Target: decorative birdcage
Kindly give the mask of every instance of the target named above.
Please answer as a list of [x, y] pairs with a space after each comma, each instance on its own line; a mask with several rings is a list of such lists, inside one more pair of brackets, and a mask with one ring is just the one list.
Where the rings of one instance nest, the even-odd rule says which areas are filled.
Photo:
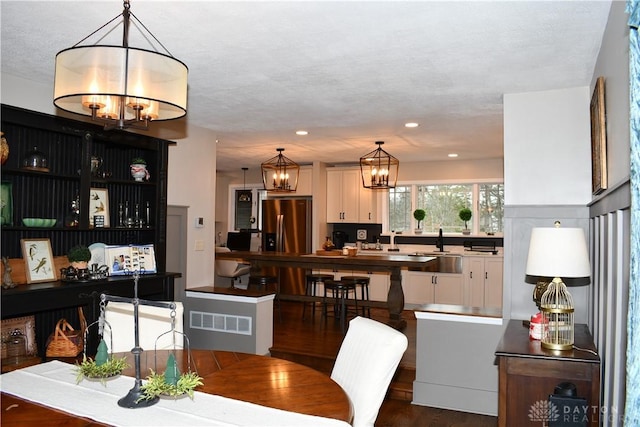
[[574, 305], [572, 297], [565, 285], [560, 278], [554, 278], [542, 296], [540, 306], [542, 317], [542, 328], [541, 347], [554, 350], [568, 350], [572, 349], [574, 341]]

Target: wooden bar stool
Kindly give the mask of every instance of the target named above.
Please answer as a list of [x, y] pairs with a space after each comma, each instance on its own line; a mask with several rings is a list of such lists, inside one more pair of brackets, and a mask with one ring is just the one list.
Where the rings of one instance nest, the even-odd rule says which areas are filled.
[[[317, 297], [317, 287], [319, 283], [324, 283], [328, 280], [333, 280], [335, 275], [329, 274], [306, 274], [305, 295], [310, 296]], [[316, 301], [312, 301], [312, 315], [314, 319], [315, 317]], [[303, 303], [303, 312], [302, 317], [304, 320], [305, 316], [307, 303], [305, 300]]]
[[341, 325], [341, 330], [344, 334], [346, 329], [347, 307], [347, 301], [351, 293], [353, 293], [353, 300], [355, 305], [356, 315], [358, 312], [356, 291], [356, 285], [353, 283], [344, 283], [340, 280], [326, 280], [324, 283], [323, 308], [323, 315], [326, 319], [328, 315], [327, 310], [327, 301], [328, 293], [331, 292], [331, 297], [335, 299], [334, 306], [334, 317], [339, 320]]
[[[361, 301], [369, 301], [369, 290], [370, 276], [344, 276], [339, 280], [343, 283], [350, 284], [352, 283], [356, 286], [360, 286], [360, 291]], [[361, 304], [362, 316], [370, 317], [370, 306], [365, 304]], [[357, 298], [357, 295], [354, 297]]]

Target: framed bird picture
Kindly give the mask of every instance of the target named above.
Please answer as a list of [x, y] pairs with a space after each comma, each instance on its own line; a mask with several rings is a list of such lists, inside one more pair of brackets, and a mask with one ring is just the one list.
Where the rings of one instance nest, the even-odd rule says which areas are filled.
[[56, 275], [50, 240], [48, 239], [21, 239], [21, 244], [23, 256], [25, 263], [25, 270], [27, 283], [47, 282], [56, 280]]
[[109, 203], [108, 190], [103, 188], [90, 188], [89, 213], [89, 224], [93, 227], [110, 227], [109, 212]]

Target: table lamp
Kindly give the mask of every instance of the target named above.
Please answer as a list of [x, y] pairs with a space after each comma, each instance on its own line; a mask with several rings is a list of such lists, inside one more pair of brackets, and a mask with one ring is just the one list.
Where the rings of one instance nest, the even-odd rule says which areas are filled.
[[526, 276], [548, 277], [553, 278], [540, 298], [540, 309], [542, 316], [542, 329], [541, 346], [548, 349], [559, 350], [569, 350], [573, 348], [574, 338], [574, 308], [573, 299], [567, 289], [564, 279], [583, 279], [577, 283], [584, 284], [584, 279], [590, 277], [590, 265], [587, 247], [583, 229], [579, 228], [560, 228], [560, 221], [555, 221], [555, 227], [543, 228], [536, 228], [532, 230], [526, 269]]

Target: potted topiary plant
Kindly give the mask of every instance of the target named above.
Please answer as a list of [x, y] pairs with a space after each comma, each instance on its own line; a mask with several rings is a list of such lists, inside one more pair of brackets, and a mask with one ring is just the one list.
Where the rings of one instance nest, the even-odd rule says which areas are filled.
[[92, 255], [88, 247], [80, 244], [71, 248], [67, 253], [67, 257], [72, 267], [79, 269], [88, 269], [88, 263], [91, 259]]
[[472, 215], [472, 211], [468, 208], [462, 208], [459, 212], [459, 217], [464, 223], [465, 228], [461, 232], [465, 235], [469, 235], [471, 231], [468, 229], [467, 222], [471, 219]]
[[422, 209], [417, 209], [413, 211], [413, 216], [417, 221], [417, 227], [414, 231], [415, 234], [420, 234], [422, 233], [421, 222], [425, 219], [426, 215], [426, 211]]
[[151, 177], [147, 169], [147, 163], [145, 159], [140, 157], [136, 157], [131, 160], [130, 168], [132, 176], [135, 180], [140, 182], [144, 180], [147, 180]]

